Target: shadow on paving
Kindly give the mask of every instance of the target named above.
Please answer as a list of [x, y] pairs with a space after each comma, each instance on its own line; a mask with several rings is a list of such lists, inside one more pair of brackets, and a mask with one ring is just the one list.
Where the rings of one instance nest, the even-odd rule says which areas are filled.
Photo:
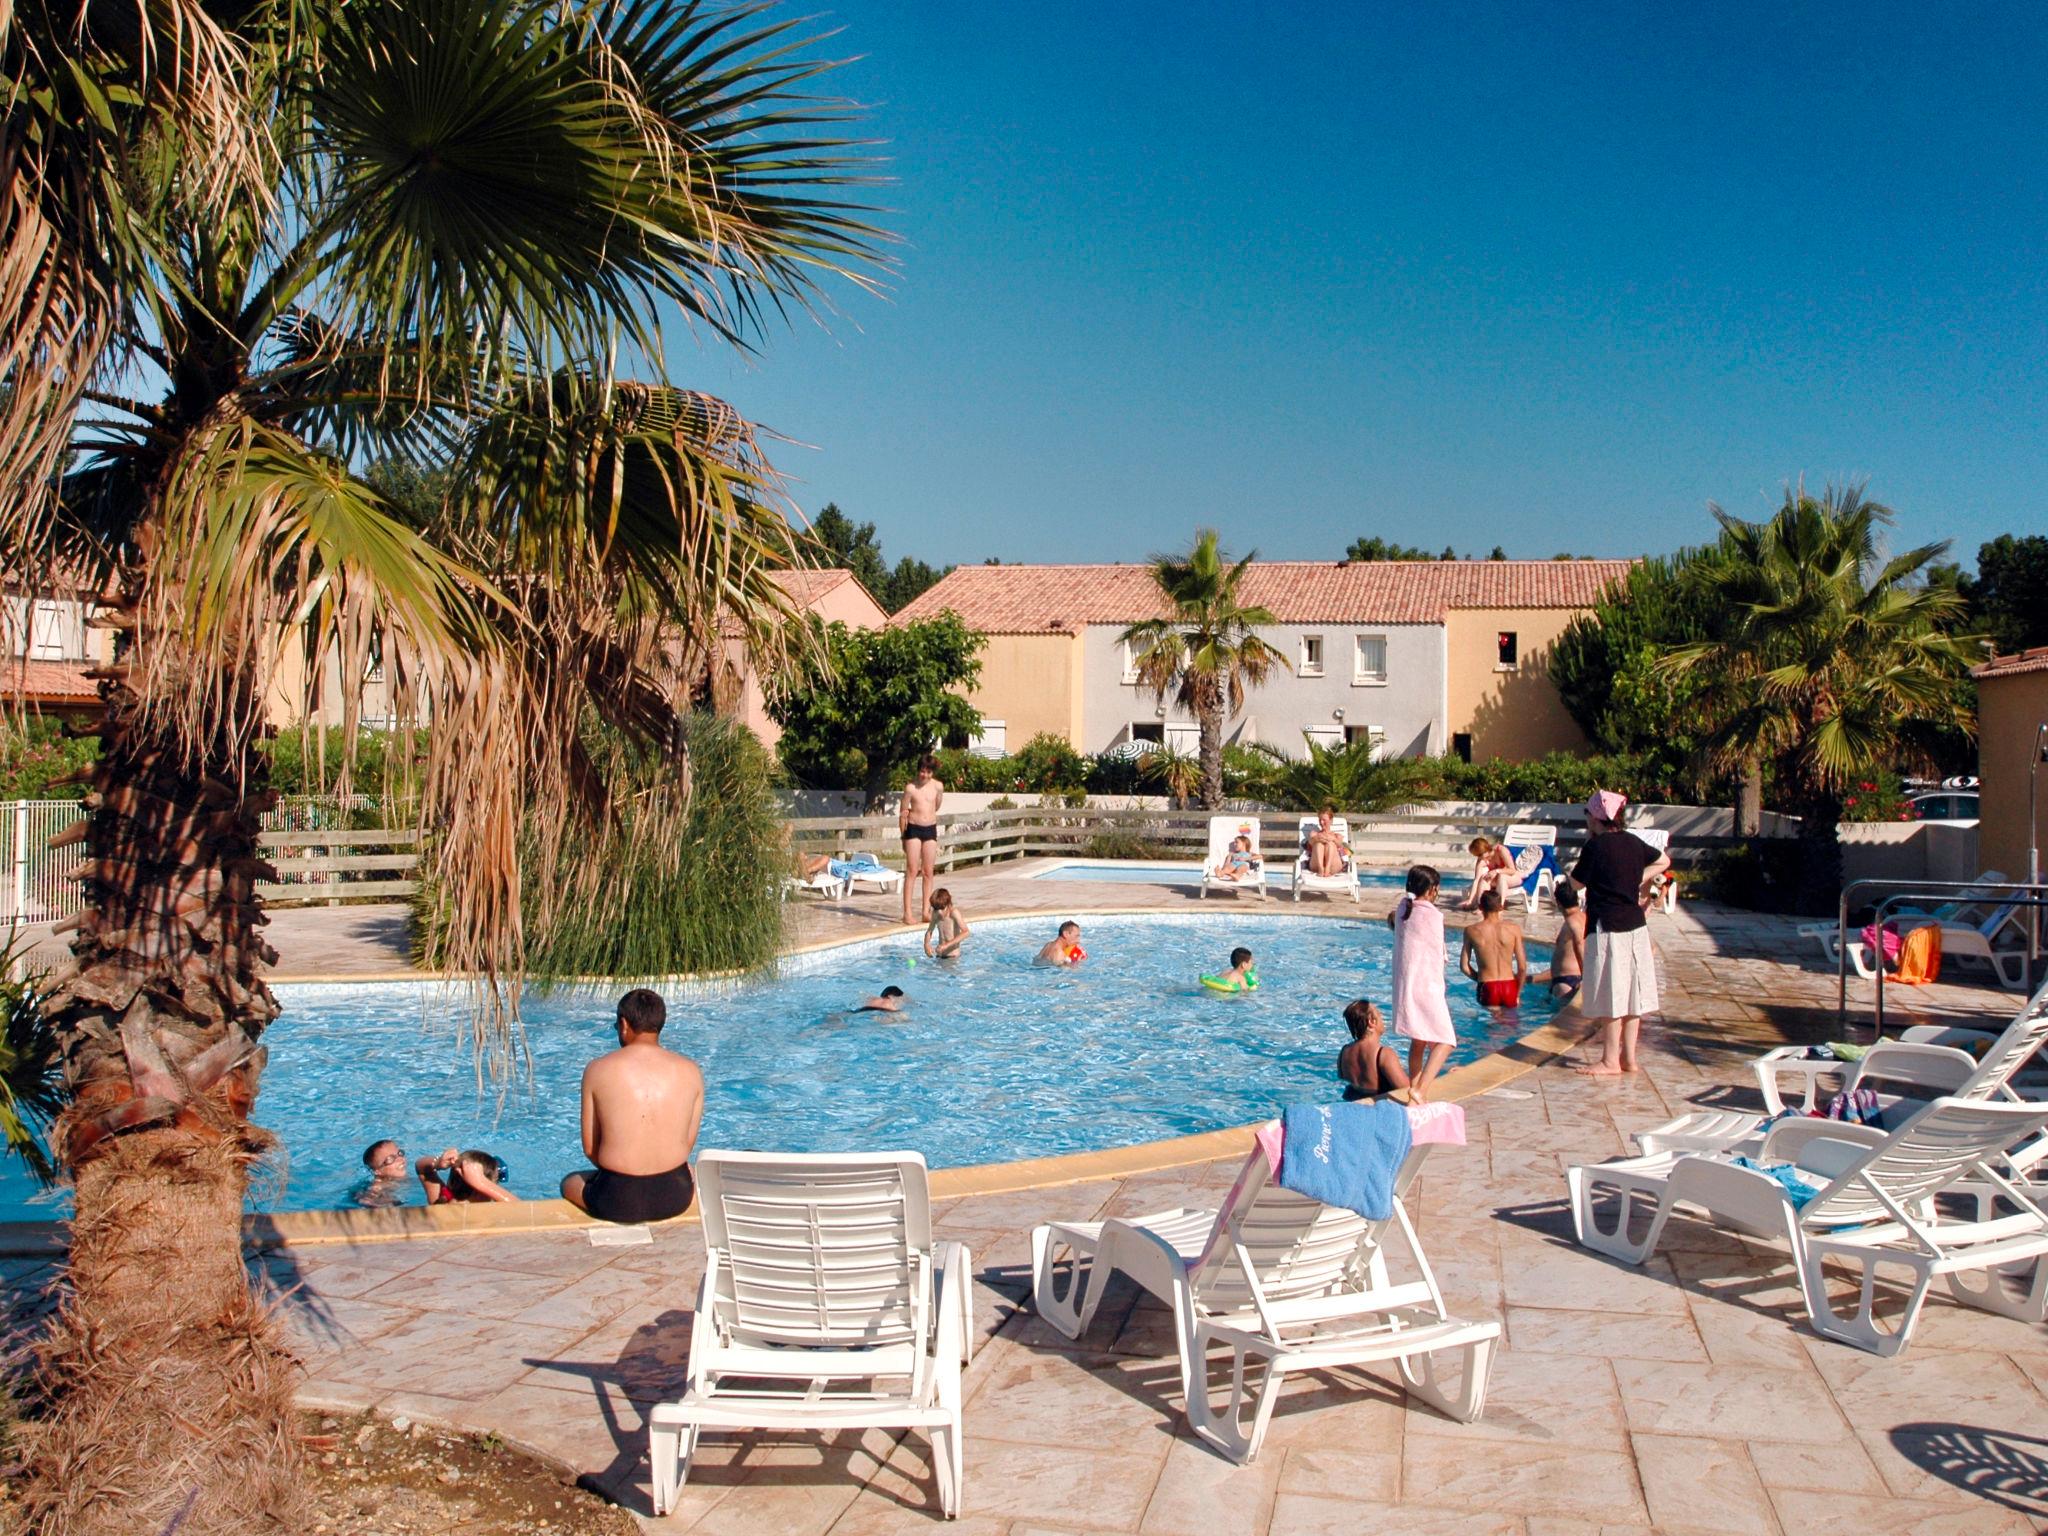
[[2004, 1429], [1987, 1429], [1949, 1423], [1923, 1422], [1899, 1425], [1889, 1432], [1893, 1449], [1933, 1476], [1994, 1503], [2019, 1512], [2035, 1520], [2048, 1520], [2048, 1441]]

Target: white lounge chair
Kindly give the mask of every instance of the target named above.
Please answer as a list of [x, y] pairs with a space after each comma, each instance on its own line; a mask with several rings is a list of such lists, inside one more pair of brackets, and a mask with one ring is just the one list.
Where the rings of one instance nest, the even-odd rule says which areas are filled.
[[[1667, 829], [1639, 826], [1628, 829], [1640, 840], [1660, 854], [1668, 854], [1671, 834]], [[1667, 871], [1660, 879], [1654, 897], [1663, 912], [1668, 914], [1674, 912], [1677, 900], [1677, 882], [1672, 871]]]
[[808, 893], [837, 901], [844, 901], [850, 893], [851, 885], [850, 880], [833, 875], [828, 868], [819, 870], [808, 876], [789, 876], [784, 879], [782, 889], [784, 897]]
[[857, 856], [849, 876], [849, 887], [854, 890], [865, 889], [886, 892], [896, 891], [902, 884], [905, 877], [903, 872], [880, 862], [864, 862]]
[[930, 1439], [942, 1511], [948, 1519], [959, 1515], [963, 1474], [961, 1369], [971, 1358], [969, 1258], [961, 1244], [933, 1242], [926, 1165], [917, 1152], [852, 1155], [705, 1151], [696, 1162], [707, 1262], [692, 1327], [684, 1396], [653, 1408], [649, 1421], [655, 1512], [671, 1510], [687, 1477], [697, 1438], [706, 1429], [834, 1430], [869, 1426], [916, 1429]]
[[1944, 923], [1973, 924], [1981, 920], [1997, 902], [1999, 888], [2011, 883], [2004, 871], [1986, 870], [1981, 873], [1970, 886], [1958, 893], [1956, 899], [1928, 908], [1902, 904], [1895, 910], [1899, 916], [1935, 917]]
[[[1122, 1272], [1174, 1310], [1183, 1400], [1193, 1432], [1239, 1464], [1259, 1453], [1285, 1373], [1396, 1359], [1407, 1391], [1466, 1423], [1482, 1413], [1499, 1324], [1467, 1322], [1450, 1316], [1400, 1197], [1418, 1172], [1428, 1145], [1414, 1147], [1396, 1176], [1393, 1218], [1379, 1223], [1280, 1188], [1263, 1149], [1253, 1151], [1220, 1210], [1184, 1209], [1098, 1223], [1054, 1223], [1033, 1229], [1033, 1306], [1049, 1324], [1072, 1339], [1084, 1333], [1114, 1272]], [[1383, 1240], [1398, 1229], [1420, 1278], [1399, 1285], [1390, 1281]], [[1207, 1354], [1216, 1345], [1231, 1351], [1228, 1396], [1220, 1409], [1212, 1404]], [[1265, 1366], [1247, 1428], [1248, 1358]], [[1448, 1384], [1436, 1361], [1444, 1353], [1456, 1353], [1461, 1369], [1455, 1386]]]
[[[1260, 900], [1265, 900], [1267, 892], [1263, 863], [1260, 859], [1260, 819], [1255, 815], [1216, 815], [1209, 818], [1208, 847], [1201, 873], [1200, 895], [1205, 899], [1212, 889], [1234, 893], [1255, 892]], [[1244, 882], [1222, 879], [1214, 873], [1229, 852], [1231, 843], [1239, 836], [1248, 836], [1257, 878]]]
[[1557, 829], [1554, 825], [1519, 822], [1506, 826], [1500, 844], [1511, 850], [1524, 895], [1526, 912], [1535, 914], [1543, 897], [1548, 894], [1555, 905], [1555, 888], [1560, 872], [1556, 857]]
[[[1997, 1168], [2002, 1152], [2048, 1128], [2048, 1108], [1942, 1098], [1890, 1134], [1815, 1120], [1784, 1121], [1766, 1136], [1756, 1162], [1787, 1165], [1819, 1192], [1798, 1207], [1771, 1173], [1741, 1166], [1727, 1153], [1666, 1154], [1568, 1169], [1575, 1234], [1582, 1245], [1630, 1264], [1641, 1264], [1655, 1249], [1670, 1214], [1681, 1205], [1703, 1212], [1715, 1225], [1754, 1237], [1783, 1239], [1789, 1246], [1809, 1319], [1821, 1335], [1890, 1357], [1906, 1347], [1932, 1281], [1944, 1277], [1958, 1302], [2036, 1324], [2048, 1313], [2048, 1212]], [[2011, 1213], [1978, 1220], [1946, 1220], [1937, 1209], [1937, 1198], [1964, 1185], [1992, 1189]], [[1881, 1269], [1905, 1270], [1912, 1280], [1904, 1308], [1893, 1327], [1878, 1325], [1876, 1281]], [[1857, 1266], [1859, 1284], [1853, 1315], [1843, 1316], [1830, 1299], [1823, 1265], [1831, 1258]], [[1647, 1226], [1639, 1238], [1631, 1231], [1647, 1211]]]
[[[2048, 985], [2042, 986], [2018, 1012], [2005, 1030], [1991, 1041], [1980, 1057], [1956, 1045], [1934, 1043], [1945, 1031], [1939, 1026], [1914, 1026], [1906, 1035], [1922, 1038], [1878, 1041], [1857, 1063], [1809, 1058], [1804, 1047], [1779, 1047], [1756, 1058], [1752, 1065], [1767, 1109], [1763, 1117], [1747, 1111], [1694, 1111], [1633, 1137], [1642, 1154], [1727, 1150], [1754, 1152], [1747, 1144], [1762, 1137], [1770, 1120], [1789, 1111], [1808, 1116], [1817, 1108], [1819, 1080], [1840, 1075], [1844, 1091], [1881, 1082], [1907, 1085], [1968, 1100], [2017, 1099], [2011, 1080], [2048, 1040]], [[1784, 1093], [1788, 1083], [1803, 1083], [1803, 1091], [1789, 1105]], [[1903, 1101], [1897, 1096], [1878, 1095], [1886, 1110]]]
[[[1943, 961], [1981, 961], [1991, 968], [2001, 985], [2010, 990], [2025, 990], [2027, 983], [2027, 957], [2024, 945], [2023, 909], [2016, 901], [1992, 907], [1975, 923], [1940, 922]], [[1927, 924], [1908, 920], [1900, 925], [1902, 933]], [[2002, 945], [1997, 941], [2009, 930], [2016, 943]]]
[[[1292, 877], [1292, 896], [1298, 903], [1303, 891], [1319, 891], [1331, 894], [1347, 893], [1354, 904], [1360, 901], [1357, 873], [1351, 856], [1347, 853], [1343, 869], [1336, 875], [1316, 875], [1310, 868], [1307, 842], [1310, 834], [1320, 828], [1320, 816], [1314, 815], [1300, 818], [1299, 844]], [[1349, 848], [1349, 829], [1347, 818], [1332, 816], [1331, 829]]]

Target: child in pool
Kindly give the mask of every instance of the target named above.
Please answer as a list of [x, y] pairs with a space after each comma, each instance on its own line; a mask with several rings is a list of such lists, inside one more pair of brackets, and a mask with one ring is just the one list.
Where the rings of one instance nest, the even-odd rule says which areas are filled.
[[1202, 977], [1203, 984], [1212, 990], [1228, 992], [1246, 992], [1257, 989], [1258, 979], [1252, 951], [1241, 946], [1231, 950], [1229, 968], [1218, 975]]
[[948, 889], [940, 888], [932, 892], [930, 903], [931, 914], [923, 942], [924, 953], [930, 958], [956, 958], [971, 930], [961, 916]]
[[1343, 1097], [1347, 1102], [1376, 1100], [1410, 1087], [1410, 1079], [1396, 1051], [1384, 1041], [1384, 1018], [1372, 1002], [1360, 998], [1347, 1007], [1343, 1016], [1353, 1040], [1339, 1052], [1337, 1073], [1345, 1085]]
[[429, 1205], [460, 1202], [515, 1202], [520, 1198], [501, 1186], [508, 1176], [506, 1164], [492, 1153], [476, 1149], [459, 1151], [450, 1147], [437, 1158], [421, 1158], [414, 1164]]
[[1411, 1102], [1424, 1102], [1431, 1082], [1446, 1061], [1456, 1039], [1448, 1007], [1445, 984], [1446, 946], [1443, 917], [1437, 905], [1441, 879], [1434, 867], [1418, 864], [1407, 873], [1406, 894], [1387, 918], [1395, 936], [1393, 959], [1394, 1029], [1410, 1041], [1408, 1066]]

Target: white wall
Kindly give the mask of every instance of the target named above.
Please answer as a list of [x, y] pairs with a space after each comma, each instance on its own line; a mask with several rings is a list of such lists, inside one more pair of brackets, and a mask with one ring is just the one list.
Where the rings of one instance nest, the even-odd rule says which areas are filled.
[[[1410, 756], [1445, 750], [1448, 739], [1443, 717], [1445, 664], [1444, 631], [1440, 625], [1325, 625], [1272, 625], [1258, 633], [1299, 669], [1304, 636], [1319, 635], [1323, 643], [1323, 675], [1306, 677], [1297, 670], [1278, 671], [1248, 697], [1245, 710], [1228, 724], [1225, 740], [1264, 741], [1299, 757], [1305, 729], [1342, 733], [1347, 726], [1376, 726], [1383, 730], [1387, 755]], [[1083, 634], [1083, 751], [1100, 752], [1126, 740], [1131, 722], [1159, 722], [1158, 702], [1148, 690], [1124, 680], [1123, 651], [1117, 640], [1123, 626], [1093, 625]], [[1354, 677], [1354, 637], [1360, 633], [1386, 637], [1386, 682], [1361, 684]], [[1164, 721], [1192, 724], [1190, 715], [1168, 703]]]

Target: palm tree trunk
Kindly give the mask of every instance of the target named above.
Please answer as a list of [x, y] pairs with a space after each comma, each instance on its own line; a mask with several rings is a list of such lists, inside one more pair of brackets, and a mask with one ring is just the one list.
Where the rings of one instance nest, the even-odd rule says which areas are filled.
[[1735, 835], [1739, 837], [1755, 837], [1760, 835], [1762, 807], [1762, 778], [1761, 763], [1754, 758], [1743, 764], [1740, 773], [1735, 818]]
[[1224, 797], [1224, 781], [1222, 743], [1223, 722], [1221, 705], [1204, 703], [1198, 712], [1202, 804], [1205, 809], [1213, 811], [1221, 807]]
[[250, 1164], [271, 1142], [249, 1119], [265, 1054], [259, 1038], [279, 1009], [261, 975], [276, 955], [260, 937], [256, 879], [275, 877], [258, 855], [259, 814], [272, 800], [253, 737], [261, 722], [261, 695], [250, 677], [230, 691], [224, 729], [191, 758], [161, 721], [144, 715], [127, 679], [154, 641], [136, 632], [132, 601], [118, 612], [124, 659], [102, 676], [101, 758], [89, 772], [86, 819], [62, 838], [84, 843], [84, 908], [72, 940], [73, 960], [54, 978], [48, 1010], [74, 1100], [57, 1127], [57, 1150], [76, 1183], [66, 1296], [34, 1358], [41, 1416], [25, 1433], [31, 1466], [23, 1495], [31, 1528], [93, 1536], [177, 1529], [182, 1536], [299, 1529], [301, 1512], [291, 1406], [296, 1364], [252, 1294], [242, 1257], [240, 1220]]
[[1842, 882], [1842, 858], [1838, 832], [1842, 808], [1838, 794], [1820, 790], [1809, 796], [1803, 808], [1800, 835], [1799, 911], [1804, 915], [1817, 918], [1834, 916], [1838, 911]]

